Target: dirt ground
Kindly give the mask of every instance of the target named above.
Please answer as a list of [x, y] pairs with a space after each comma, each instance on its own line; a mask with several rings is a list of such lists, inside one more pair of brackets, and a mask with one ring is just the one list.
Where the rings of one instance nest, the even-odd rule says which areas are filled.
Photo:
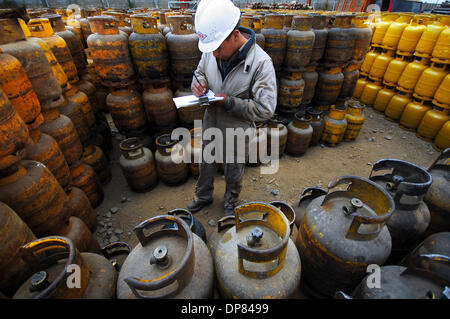
[[[432, 144], [416, 137], [415, 132], [405, 131], [396, 123], [385, 120], [383, 116], [369, 107], [365, 112], [366, 120], [357, 139], [352, 142], [344, 142], [333, 148], [319, 145], [309, 148], [303, 157], [292, 157], [285, 155], [281, 158], [279, 171], [273, 175], [262, 175], [259, 167], [246, 167], [240, 199], [244, 201], [264, 201], [283, 200], [292, 205], [304, 187], [319, 185], [326, 189], [327, 184], [336, 177], [349, 174], [368, 177], [375, 161], [385, 158], [395, 158], [408, 161], [426, 168], [435, 160], [439, 153], [432, 148]], [[150, 217], [165, 214], [172, 208], [185, 208], [193, 198], [196, 179], [190, 177], [184, 184], [174, 187], [167, 186], [161, 182], [151, 191], [144, 193], [134, 193], [128, 186], [119, 166], [120, 151], [118, 138], [113, 137], [114, 148], [111, 157], [112, 180], [103, 187], [105, 195], [103, 203], [96, 209], [99, 223], [95, 232], [101, 246], [111, 241], [122, 240], [134, 247], [138, 242], [133, 230], [136, 225]], [[194, 215], [202, 223], [208, 236], [215, 226], [215, 221], [222, 217], [225, 185], [224, 176], [217, 172], [215, 180], [214, 203]], [[111, 213], [110, 208], [120, 208], [116, 213]]]

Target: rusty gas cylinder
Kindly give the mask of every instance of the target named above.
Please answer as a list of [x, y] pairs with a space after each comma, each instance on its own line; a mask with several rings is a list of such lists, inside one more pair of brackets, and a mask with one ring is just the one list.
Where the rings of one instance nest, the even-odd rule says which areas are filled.
[[[206, 106], [198, 103], [184, 107], [178, 108], [177, 111], [178, 118], [181, 126], [191, 129], [194, 127], [194, 120], [203, 120], [204, 114], [206, 110]], [[189, 85], [183, 84], [185, 85], [179, 85], [178, 89], [174, 92], [174, 97], [178, 97], [190, 95], [192, 94], [192, 92]]]
[[112, 178], [110, 166], [101, 148], [96, 145], [92, 143], [85, 146], [82, 161], [92, 167], [99, 179], [100, 183], [105, 184], [109, 182]]
[[439, 276], [448, 282], [450, 279], [450, 274], [449, 270], [450, 264], [450, 232], [436, 232], [429, 236], [428, 236], [401, 261], [400, 266], [415, 267], [429, 271]]
[[77, 85], [72, 84], [68, 90], [65, 93], [66, 98], [71, 102], [73, 102], [80, 106], [80, 108], [84, 115], [87, 121], [88, 126], [91, 130], [94, 128], [96, 119], [95, 120], [95, 115], [93, 109], [90, 104], [88, 97], [84, 92], [78, 89]]
[[[103, 110], [102, 106], [101, 106], [96, 93], [97, 89], [95, 85], [85, 77], [83, 77], [76, 85], [79, 90], [87, 95], [89, 103], [94, 114], [94, 116], [97, 116], [100, 112], [104, 111]], [[97, 118], [94, 119], [97, 120]]]
[[25, 123], [31, 124], [39, 117], [41, 110], [40, 103], [32, 87], [32, 85], [24, 69], [18, 59], [11, 55], [2, 53], [0, 47], [0, 87], [4, 92], [9, 100]]
[[424, 198], [424, 201], [427, 205], [430, 211], [431, 219], [428, 231], [430, 233], [450, 230], [450, 222], [448, 217], [450, 213], [450, 166], [448, 160], [450, 157], [450, 148], [447, 148], [439, 155], [432, 165], [428, 168], [428, 172], [432, 175], [433, 181]]
[[330, 109], [328, 114], [324, 116], [324, 124], [325, 122], [323, 133], [321, 139], [322, 142], [330, 146], [337, 146], [342, 140], [344, 136], [347, 126], [346, 114], [347, 112], [347, 107], [345, 106], [337, 107], [339, 106], [335, 106]]
[[328, 30], [326, 27], [327, 16], [318, 14], [308, 14], [312, 16], [312, 26], [315, 37], [313, 49], [311, 57], [311, 62], [318, 62], [323, 56], [326, 46], [328, 34]]
[[352, 54], [352, 60], [362, 62], [369, 48], [372, 36], [372, 30], [368, 26], [368, 17], [362, 16], [356, 16], [352, 18], [352, 22], [355, 27], [354, 29], [355, 43]]
[[319, 76], [314, 65], [310, 65], [305, 68], [305, 72], [302, 72], [302, 78], [304, 81], [305, 85], [303, 90], [303, 94], [302, 98], [301, 105], [307, 105], [311, 103], [313, 99], [315, 92], [315, 88], [318, 81]]
[[[213, 292], [214, 272], [213, 261], [206, 245], [199, 237], [190, 230], [188, 224], [177, 216], [163, 215], [151, 218], [136, 226], [134, 230], [139, 240], [138, 244], [127, 257], [121, 268], [117, 285], [117, 295], [118, 299], [142, 298], [150, 299], [161, 298], [175, 298], [200, 299], [211, 298]], [[172, 285], [176, 281], [178, 285]]]
[[264, 51], [265, 45], [265, 38], [263, 34], [261, 33], [262, 25], [262, 16], [246, 16], [242, 15], [240, 21], [240, 25], [247, 28], [252, 29], [255, 33], [255, 41], [257, 45], [259, 45]]
[[181, 144], [176, 140], [172, 140], [170, 134], [162, 134], [156, 138], [156, 144], [157, 148], [155, 155], [156, 167], [159, 179], [169, 186], [174, 186], [185, 182], [189, 175], [189, 169], [187, 163], [183, 160], [185, 151]]
[[141, 97], [138, 92], [129, 87], [125, 88], [120, 88], [112, 90], [110, 94], [107, 97], [106, 102], [112, 118], [115, 125], [119, 131], [124, 133], [142, 130], [147, 124], [146, 114], [142, 102]]
[[301, 272], [301, 261], [297, 250], [293, 242], [289, 239], [290, 233], [289, 222], [283, 213], [273, 205], [256, 202], [251, 202], [235, 207], [235, 216], [225, 217], [218, 221], [217, 228], [209, 237], [208, 242], [214, 261], [219, 293], [222, 298], [246, 299], [259, 298], [271, 298], [278, 299], [291, 297], [299, 287]]
[[344, 68], [342, 73], [343, 73], [344, 78], [342, 86], [339, 94], [339, 98], [348, 98], [353, 96], [353, 94], [357, 81], [359, 77], [359, 69], [358, 71], [359, 65], [357, 64], [351, 64]]
[[120, 143], [120, 147], [122, 154], [119, 161], [122, 172], [126, 179], [127, 183], [133, 191], [142, 192], [152, 189], [157, 183], [158, 179], [154, 157], [151, 151], [147, 148], [143, 147], [138, 138], [129, 138], [124, 140]]
[[264, 50], [271, 58], [276, 72], [282, 69], [284, 59], [286, 52], [287, 35], [287, 31], [283, 29], [283, 15], [279, 14], [266, 14], [264, 17], [264, 26], [261, 32], [265, 38], [265, 45]]
[[70, 51], [64, 39], [57, 35], [55, 35], [50, 23], [48, 19], [41, 18], [37, 19], [31, 19], [27, 24], [30, 30], [31, 34], [35, 37], [40, 38], [46, 42], [55, 56], [59, 64], [60, 64], [67, 76], [68, 80], [71, 84], [75, 83], [79, 80], [77, 70], [72, 58]]
[[[432, 176], [424, 169], [414, 164], [404, 161], [393, 159], [383, 159], [376, 162], [373, 166], [370, 179], [385, 189], [391, 197], [395, 204], [395, 208], [392, 212], [392, 216], [387, 223], [388, 228], [392, 238], [392, 252], [389, 260], [394, 263], [403, 257], [417, 245], [421, 240], [430, 222], [430, 213], [427, 205], [423, 202], [423, 198], [432, 183]], [[384, 170], [389, 172], [382, 175], [373, 173]]]
[[198, 48], [198, 37], [194, 32], [194, 22], [192, 16], [182, 15], [168, 16], [167, 21], [170, 27], [170, 33], [166, 35], [167, 47], [170, 60], [171, 72], [175, 78], [186, 77], [192, 78], [192, 69], [196, 69], [201, 57], [201, 53]]
[[40, 127], [41, 132], [52, 136], [58, 144], [69, 166], [81, 158], [83, 150], [81, 142], [75, 127], [70, 118], [60, 113], [58, 107], [54, 108], [43, 110], [44, 122]]
[[47, 134], [41, 133], [38, 127], [30, 130], [30, 136], [31, 140], [26, 149], [26, 159], [37, 161], [42, 163], [50, 170], [61, 186], [64, 189], [70, 184], [70, 173], [68, 164], [58, 144], [54, 138]]
[[23, 158], [26, 145], [29, 139], [29, 132], [26, 125], [15, 109], [9, 101], [5, 93], [0, 88], [0, 130], [2, 133], [0, 137], [0, 169], [4, 169]]
[[31, 270], [25, 263], [20, 255], [20, 248], [25, 244], [36, 239], [36, 236], [17, 214], [17, 213], [4, 203], [0, 202], [0, 286], [0, 290], [6, 293], [6, 291], [15, 291], [31, 274]]
[[313, 129], [313, 133], [310, 142], [310, 146], [317, 145], [319, 142], [321, 138], [325, 124], [322, 118], [322, 114], [323, 112], [313, 107], [309, 107], [306, 109], [306, 113], [311, 116], [311, 119], [310, 124]]
[[71, 215], [76, 217], [82, 220], [86, 225], [89, 229], [93, 229], [97, 224], [97, 216], [91, 204], [90, 203], [89, 199], [83, 191], [77, 187], [71, 186], [67, 188], [66, 193], [68, 197], [69, 203], [71, 210]]
[[391, 249], [391, 238], [385, 223], [389, 220], [395, 205], [388, 194], [382, 187], [367, 179], [350, 175], [336, 178], [328, 186], [329, 190], [339, 185], [349, 185], [346, 190], [330, 192], [311, 201], [307, 208], [299, 228], [300, 246], [300, 254], [304, 271], [302, 284], [313, 296], [330, 297], [338, 290], [347, 291], [357, 285], [366, 274], [367, 266], [371, 264], [382, 265], [389, 256]]
[[320, 104], [325, 104], [330, 105], [335, 104], [337, 99], [339, 95], [343, 84], [344, 78], [341, 67], [329, 67], [331, 68], [326, 68], [319, 72], [319, 76], [317, 84], [315, 90], [315, 101]]
[[134, 73], [134, 69], [128, 47], [128, 40], [127, 36], [119, 32], [119, 21], [115, 18], [111, 16], [96, 16], [88, 18], [93, 34], [89, 35], [87, 41], [89, 53], [93, 61], [97, 73], [100, 77], [102, 85], [109, 87], [122, 87], [131, 84]]
[[355, 37], [353, 33], [353, 28], [351, 27], [351, 23], [352, 15], [336, 15], [334, 22], [330, 29], [328, 30], [327, 43], [324, 55], [324, 61], [330, 66], [336, 66], [341, 65], [351, 60], [354, 46], [355, 42]]
[[29, 79], [42, 107], [47, 103], [51, 103], [61, 98], [62, 90], [55, 77], [44, 53], [39, 44], [26, 40], [25, 35], [17, 19], [0, 19], [0, 47], [3, 53], [9, 54], [17, 58], [24, 68]]
[[313, 134], [313, 129], [310, 124], [312, 117], [309, 115], [304, 115], [303, 112], [299, 112], [294, 115], [294, 120], [287, 126], [288, 132], [286, 147], [286, 153], [293, 156], [302, 156], [307, 150], [310, 144], [311, 139]]
[[299, 228], [302, 222], [308, 206], [312, 200], [320, 196], [326, 195], [327, 191], [319, 187], [308, 187], [303, 189], [299, 196], [299, 200], [294, 202], [293, 207], [295, 211], [295, 225]]
[[71, 185], [79, 188], [84, 191], [90, 202], [93, 208], [97, 208], [100, 205], [104, 198], [103, 190], [96, 174], [94, 170], [89, 164], [85, 164], [81, 159], [70, 166], [70, 169], [72, 181]]
[[190, 140], [185, 146], [186, 153], [188, 159], [190, 159], [189, 165], [189, 169], [192, 176], [197, 177], [199, 176], [200, 164], [201, 157], [202, 153], [202, 128], [194, 128], [190, 130]]
[[290, 230], [290, 239], [295, 245], [298, 248], [299, 243], [298, 228], [295, 223], [296, 218], [296, 214], [294, 208], [290, 205], [287, 203], [283, 201], [272, 201], [268, 203], [276, 207], [284, 214], [288, 221]]
[[294, 16], [292, 23], [292, 29], [287, 32], [286, 55], [284, 59], [283, 70], [290, 72], [301, 72], [310, 62], [314, 44], [315, 34], [311, 29], [312, 21], [312, 17], [306, 16]]
[[71, 240], [76, 248], [81, 252], [89, 252], [96, 253], [100, 250], [100, 246], [88, 227], [79, 217], [71, 216], [62, 228], [59, 230], [57, 235], [65, 237]]
[[351, 100], [347, 104], [347, 115], [346, 113], [347, 127], [343, 139], [346, 141], [352, 141], [356, 139], [360, 132], [363, 124], [364, 124], [365, 118], [363, 111], [364, 111], [364, 106], [357, 101]]
[[70, 215], [70, 209], [66, 194], [53, 175], [43, 164], [35, 161], [28, 160], [24, 160], [17, 163], [9, 170], [8, 174], [4, 174], [0, 180], [0, 200], [15, 210], [33, 232], [38, 236], [53, 234], [59, 230]]
[[78, 103], [65, 99], [64, 103], [59, 109], [60, 114], [67, 116], [72, 122], [75, 128], [80, 141], [83, 145], [87, 141], [91, 134], [89, 127], [88, 122]]
[[146, 81], [152, 79], [156, 79], [161, 77], [165, 77], [169, 75], [169, 59], [167, 49], [166, 39], [162, 34], [158, 32], [157, 25], [157, 18], [145, 14], [135, 14], [131, 16], [134, 31], [129, 38], [129, 42], [130, 52], [133, 58], [133, 62], [141, 81]]
[[[22, 249], [23, 258], [27, 263], [35, 272], [20, 288], [14, 296], [14, 299], [42, 299], [46, 298], [59, 299], [111, 299], [115, 297], [117, 278], [117, 272], [106, 258], [98, 254], [92, 253], [80, 253], [73, 243], [69, 238], [58, 236], [51, 236], [38, 239], [34, 241], [27, 243]], [[78, 265], [80, 277], [80, 288], [70, 287], [67, 284], [70, 280], [69, 276], [73, 273], [67, 271], [68, 266]]]
[[279, 83], [278, 96], [278, 100], [277, 109], [282, 112], [293, 113], [297, 112], [301, 104], [304, 91], [305, 87], [305, 82], [302, 78], [302, 72], [294, 72], [280, 78]]
[[288, 128], [284, 125], [279, 117], [275, 115], [272, 119], [270, 119], [266, 125], [267, 131], [267, 153], [269, 157], [274, 156], [272, 150], [276, 144], [278, 147], [278, 156], [282, 156], [284, 154], [286, 147], [288, 132]]
[[175, 128], [177, 123], [177, 110], [172, 99], [173, 95], [172, 91], [163, 82], [156, 82], [152, 84], [146, 85], [145, 90], [143, 93], [143, 103], [148, 120], [157, 131], [169, 130]]
[[80, 75], [85, 71], [87, 63], [83, 45], [81, 38], [65, 28], [65, 25], [62, 19], [62, 16], [57, 14], [47, 14], [40, 17], [47, 18], [52, 26], [55, 35], [59, 36], [65, 41], [70, 52], [79, 75]]
[[[206, 243], [207, 243], [206, 233], [204, 227], [198, 219], [194, 217], [192, 213], [188, 210], [183, 208], [176, 208], [169, 211], [168, 215], [179, 217], [181, 219], [186, 222], [192, 232], [200, 238]], [[174, 225], [176, 225], [175, 222]]]

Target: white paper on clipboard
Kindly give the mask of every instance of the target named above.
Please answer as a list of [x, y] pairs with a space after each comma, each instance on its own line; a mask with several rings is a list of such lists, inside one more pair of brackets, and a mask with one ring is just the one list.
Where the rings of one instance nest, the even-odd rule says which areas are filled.
[[[183, 107], [191, 106], [197, 104], [198, 104], [198, 99], [199, 98], [194, 95], [187, 95], [189, 96], [185, 96], [173, 98], [173, 100], [177, 109]], [[205, 95], [207, 96], [210, 103], [213, 102], [223, 100], [223, 97], [216, 97], [214, 93], [210, 89]]]

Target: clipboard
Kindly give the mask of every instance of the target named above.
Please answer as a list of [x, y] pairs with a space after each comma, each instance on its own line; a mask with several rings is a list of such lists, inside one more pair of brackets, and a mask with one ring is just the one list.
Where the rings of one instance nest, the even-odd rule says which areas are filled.
[[207, 97], [209, 103], [217, 101], [220, 101], [224, 99], [223, 97], [216, 97], [214, 93], [210, 89], [204, 96], [199, 98], [194, 95], [191, 95], [173, 98], [173, 100], [177, 109], [181, 108], [182, 107], [187, 107], [202, 103], [201, 102], [200, 99]]

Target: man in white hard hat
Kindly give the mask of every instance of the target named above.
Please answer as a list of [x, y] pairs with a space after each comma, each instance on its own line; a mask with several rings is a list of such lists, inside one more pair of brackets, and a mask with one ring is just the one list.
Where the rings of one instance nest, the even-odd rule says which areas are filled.
[[[218, 96], [224, 97], [223, 101], [212, 103], [207, 107], [203, 120], [202, 127], [203, 133], [209, 128], [217, 128], [221, 130], [225, 146], [226, 142], [226, 128], [255, 128], [254, 121], [265, 121], [272, 117], [276, 107], [277, 89], [275, 72], [271, 58], [255, 43], [255, 34], [251, 29], [239, 27], [240, 11], [230, 0], [203, 0], [199, 3], [195, 18], [195, 31], [199, 38], [199, 50], [203, 52], [202, 56], [193, 78], [191, 87], [193, 92], [196, 96], [202, 96], [209, 88]], [[224, 159], [224, 172], [226, 184], [226, 189], [224, 197], [224, 215], [233, 215], [242, 186], [242, 180], [245, 164], [236, 160], [236, 154], [226, 154], [227, 160]], [[214, 176], [216, 169], [216, 163], [207, 164], [203, 159], [200, 165], [200, 174], [196, 185], [194, 200], [188, 205], [188, 209], [194, 213], [213, 202]], [[203, 139], [203, 149], [210, 143], [216, 142]], [[235, 161], [229, 161], [230, 155]]]

